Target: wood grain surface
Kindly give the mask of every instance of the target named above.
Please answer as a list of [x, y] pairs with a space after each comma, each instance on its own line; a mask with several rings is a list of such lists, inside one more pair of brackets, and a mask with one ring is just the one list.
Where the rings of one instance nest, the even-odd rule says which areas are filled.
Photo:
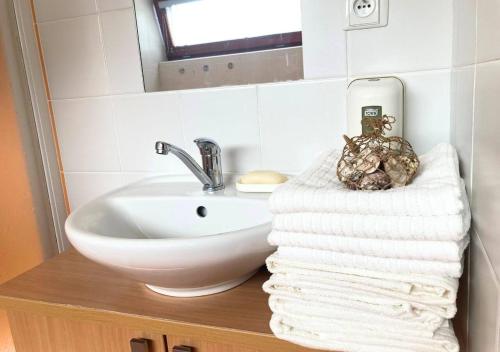
[[79, 321], [61, 318], [41, 316], [23, 312], [9, 312], [9, 318], [16, 348], [16, 352], [112, 352], [131, 352], [130, 342], [131, 338], [144, 338], [149, 340], [150, 352], [166, 352], [163, 334], [152, 334], [147, 332], [111, 324], [104, 324], [85, 321]]
[[236, 344], [260, 351], [274, 351], [303, 352], [311, 350], [275, 338], [269, 327], [271, 313], [267, 303], [268, 295], [262, 291], [261, 285], [270, 275], [263, 269], [245, 283], [231, 290], [215, 295], [192, 298], [172, 298], [160, 295], [149, 290], [141, 283], [128, 279], [105, 267], [90, 261], [72, 249], [54, 258], [0, 286], [0, 307], [10, 311], [22, 311], [45, 316], [77, 320], [117, 324], [133, 329], [175, 336], [186, 336], [198, 341], [219, 343]]

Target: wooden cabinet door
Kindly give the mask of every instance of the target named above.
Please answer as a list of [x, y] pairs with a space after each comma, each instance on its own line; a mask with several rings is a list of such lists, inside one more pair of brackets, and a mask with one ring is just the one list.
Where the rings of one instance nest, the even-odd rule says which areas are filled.
[[167, 335], [168, 352], [174, 352], [176, 346], [187, 346], [192, 348], [192, 352], [259, 352], [258, 350], [240, 346], [232, 344], [228, 344], [211, 342], [203, 341], [198, 339], [194, 339], [189, 337], [172, 335]]
[[163, 334], [153, 334], [142, 331], [115, 325], [58, 318], [11, 311], [8, 315], [15, 344], [16, 352], [131, 352], [130, 340], [134, 338], [144, 338], [149, 340], [149, 352], [166, 352], [165, 340]]
[[[258, 339], [259, 343], [251, 337], [242, 338], [241, 344], [238, 340], [217, 342], [212, 335], [210, 341], [201, 336], [195, 337], [166, 334], [167, 352], [286, 352], [322, 352], [319, 350], [311, 349], [287, 342], [276, 338], [264, 339]], [[227, 335], [221, 334], [218, 338], [227, 338]], [[246, 345], [243, 341], [246, 340]], [[184, 345], [188, 348], [183, 348]]]

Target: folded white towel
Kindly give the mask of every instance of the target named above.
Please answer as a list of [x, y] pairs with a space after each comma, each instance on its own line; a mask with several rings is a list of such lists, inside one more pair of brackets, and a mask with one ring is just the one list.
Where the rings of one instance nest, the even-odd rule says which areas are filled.
[[360, 352], [459, 352], [458, 342], [450, 326], [445, 326], [437, 330], [433, 337], [418, 337], [399, 334], [386, 331], [363, 329], [351, 329], [345, 328], [342, 321], [336, 321], [332, 319], [321, 319], [279, 314], [274, 313], [271, 319], [270, 326], [274, 334], [279, 338], [310, 348], [341, 351]]
[[273, 313], [280, 314], [290, 314], [296, 316], [324, 319], [332, 319], [336, 321], [342, 321], [342, 325], [347, 328], [382, 330], [411, 336], [432, 337], [437, 329], [439, 329], [446, 320], [440, 319], [438, 324], [432, 327], [428, 324], [421, 322], [404, 319], [389, 317], [360, 310], [342, 306], [309, 301], [277, 295], [271, 295], [269, 298], [269, 305]]
[[437, 324], [442, 322], [440, 318], [452, 318], [456, 313], [456, 308], [455, 304], [444, 304], [440, 305], [420, 303], [415, 301], [411, 301], [403, 297], [385, 296], [381, 294], [371, 292], [353, 284], [349, 285], [336, 284], [338, 285], [318, 283], [310, 280], [292, 281], [278, 274], [273, 274], [268, 281], [263, 284], [264, 291], [272, 295], [278, 295], [284, 297], [300, 299], [306, 301], [335, 305], [383, 315], [390, 317], [396, 317], [409, 320], [429, 322], [431, 329], [435, 329]]
[[461, 181], [458, 169], [458, 159], [455, 149], [449, 144], [439, 144], [426, 154], [420, 156], [420, 167], [417, 175], [410, 185], [383, 191], [355, 191], [349, 190], [337, 179], [336, 168], [340, 153], [334, 150], [325, 153], [305, 172], [276, 189], [270, 197], [270, 208], [273, 213], [322, 212], [357, 214], [419, 216], [455, 215], [460, 214], [465, 210], [466, 206], [461, 198]]
[[389, 290], [396, 291], [413, 296], [415, 300], [425, 296], [443, 298], [447, 300], [441, 303], [452, 303], [456, 300], [456, 296], [458, 288], [458, 279], [439, 276], [411, 274], [402, 274], [364, 269], [331, 265], [325, 265], [317, 263], [311, 263], [289, 260], [281, 258], [276, 252], [266, 259], [267, 268], [272, 273], [305, 275], [313, 280], [321, 280], [328, 279], [340, 281], [347, 281]]
[[356, 214], [348, 214], [317, 212], [309, 212], [282, 214], [274, 214], [273, 229], [280, 231], [325, 234], [330, 234], [338, 236], [343, 236], [371, 238], [417, 240], [457, 241], [465, 237], [469, 229], [471, 218], [464, 186], [461, 186], [463, 190], [462, 197], [466, 208], [462, 214], [434, 216], [399, 216]]
[[439, 275], [455, 278], [459, 278], [463, 270], [463, 261], [449, 262], [424, 260], [385, 258], [336, 252], [325, 250], [280, 246], [277, 251], [281, 258], [308, 263], [317, 263], [321, 264], [342, 266], [362, 269], [377, 270], [398, 273], [416, 274]]
[[343, 269], [331, 266], [329, 271], [300, 267], [296, 261], [294, 265], [276, 265], [276, 261], [272, 259], [267, 261], [269, 271], [274, 274], [270, 280], [271, 284], [286, 285], [288, 281], [290, 286], [295, 287], [322, 288], [328, 291], [331, 287], [335, 290], [350, 289], [402, 300], [405, 302], [414, 303], [419, 307], [423, 305], [439, 305], [449, 307], [446, 317], [452, 317], [447, 315], [455, 310], [455, 303], [458, 286], [458, 279], [442, 278], [433, 276], [397, 275], [386, 273], [379, 275], [374, 274], [370, 271]]
[[436, 260], [439, 261], [460, 261], [463, 253], [469, 242], [469, 237], [467, 236], [458, 241], [399, 240], [366, 238], [347, 237], [325, 234], [318, 234], [299, 232], [290, 232], [274, 230], [268, 235], [268, 241], [271, 245], [329, 250], [341, 253], [346, 253], [378, 257], [409, 259]]

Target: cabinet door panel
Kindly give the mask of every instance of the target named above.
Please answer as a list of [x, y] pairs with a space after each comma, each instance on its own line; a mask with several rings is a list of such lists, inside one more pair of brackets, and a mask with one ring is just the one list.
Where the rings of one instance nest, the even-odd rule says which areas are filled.
[[9, 312], [8, 314], [15, 345], [17, 352], [131, 352], [130, 340], [134, 338], [145, 338], [150, 340], [150, 347], [148, 352], [166, 352], [166, 348], [163, 335], [159, 334], [153, 334], [142, 331], [120, 326], [89, 322], [35, 315], [21, 312]]
[[259, 352], [258, 350], [250, 348], [240, 346], [232, 344], [228, 344], [209, 342], [182, 336], [168, 335], [167, 334], [168, 352], [174, 352], [174, 346], [188, 346], [193, 348], [192, 352]]

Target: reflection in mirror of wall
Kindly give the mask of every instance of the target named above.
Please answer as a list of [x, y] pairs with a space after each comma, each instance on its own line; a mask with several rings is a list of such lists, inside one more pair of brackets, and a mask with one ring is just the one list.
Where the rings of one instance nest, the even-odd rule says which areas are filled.
[[135, 6], [145, 87], [146, 92], [263, 83], [303, 79], [302, 42], [300, 0], [135, 0]]

